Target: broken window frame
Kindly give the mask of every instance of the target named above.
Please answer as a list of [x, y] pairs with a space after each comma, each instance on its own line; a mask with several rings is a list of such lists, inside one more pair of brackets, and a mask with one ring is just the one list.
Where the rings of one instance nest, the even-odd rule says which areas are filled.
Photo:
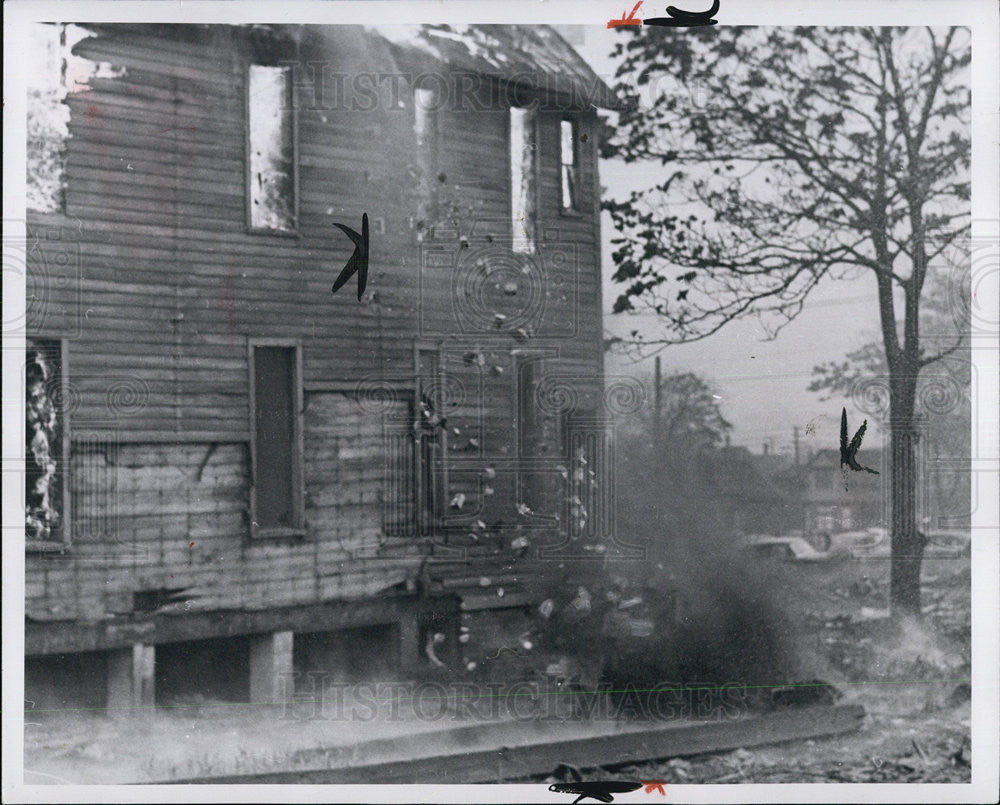
[[[560, 209], [562, 214], [572, 216], [580, 216], [583, 212], [582, 206], [581, 167], [581, 152], [579, 138], [580, 123], [578, 115], [564, 115], [559, 118], [558, 136], [559, 156]], [[570, 162], [566, 161], [564, 134], [564, 128], [568, 124], [570, 130], [571, 146], [572, 153]], [[567, 206], [567, 194], [570, 198]]]
[[[436, 389], [438, 393], [432, 402], [437, 414], [443, 410], [439, 392], [445, 387], [443, 363], [439, 346], [416, 342], [414, 346], [414, 365], [415, 373], [414, 396], [414, 493], [416, 529], [418, 535], [425, 536], [432, 535], [440, 529], [446, 508], [449, 488], [447, 455], [448, 447], [448, 437], [447, 428], [434, 426], [425, 428], [421, 403], [430, 390]], [[426, 361], [432, 366], [429, 373], [422, 370], [422, 364]]]
[[[30, 336], [26, 340], [36, 342], [46, 342], [55, 346], [59, 356], [59, 393], [64, 405], [55, 407], [60, 430], [57, 457], [57, 471], [61, 485], [59, 492], [60, 522], [58, 529], [59, 538], [42, 540], [28, 538], [26, 529], [25, 541], [26, 551], [34, 552], [60, 551], [72, 544], [71, 488], [70, 475], [71, 433], [70, 413], [67, 407], [67, 401], [71, 399], [68, 365], [69, 350], [67, 339], [58, 337]], [[25, 514], [27, 518], [27, 466], [30, 458], [26, 441], [25, 466], [25, 487], [24, 496]], [[27, 379], [27, 353], [28, 345], [26, 343], [25, 360], [25, 383]], [[27, 441], [27, 421], [25, 436]]]
[[[303, 420], [304, 400], [302, 347], [300, 339], [262, 338], [250, 338], [248, 342], [249, 407], [250, 447], [250, 534], [252, 538], [284, 537], [301, 537], [306, 535], [304, 497], [304, 439]], [[293, 350], [291, 387], [292, 421], [291, 465], [292, 526], [258, 526], [257, 497], [259, 471], [257, 449], [258, 430], [257, 425], [256, 349], [262, 347], [275, 347]]]
[[[533, 255], [537, 253], [539, 221], [539, 189], [540, 185], [539, 144], [539, 115], [537, 103], [523, 105], [511, 105], [507, 117], [508, 186], [510, 202], [512, 250], [518, 254]], [[527, 150], [530, 155], [530, 166], [520, 165], [520, 170], [517, 169], [519, 154], [522, 158]], [[517, 133], [522, 134], [519, 152], [515, 150]], [[515, 118], [523, 115], [524, 124], [515, 127]]]
[[[248, 233], [297, 238], [300, 237], [299, 226], [299, 138], [297, 105], [294, 100], [295, 90], [293, 68], [285, 64], [269, 64], [258, 61], [248, 61], [244, 70], [244, 88], [245, 168], [246, 224]], [[251, 74], [254, 67], [258, 67], [282, 71], [285, 76], [287, 112], [290, 118], [291, 158], [291, 220], [288, 228], [261, 226], [254, 223], [254, 189], [252, 128], [251, 124], [252, 102]]]
[[559, 453], [565, 439], [567, 412], [547, 413], [540, 409], [538, 402], [539, 388], [546, 376], [548, 366], [546, 360], [553, 356], [549, 351], [519, 350], [514, 352], [515, 380], [513, 391], [516, 430], [517, 472], [516, 482], [518, 503], [525, 503], [532, 511], [527, 520], [535, 524], [557, 525], [552, 515], [541, 512], [551, 494], [552, 471], [563, 461]]

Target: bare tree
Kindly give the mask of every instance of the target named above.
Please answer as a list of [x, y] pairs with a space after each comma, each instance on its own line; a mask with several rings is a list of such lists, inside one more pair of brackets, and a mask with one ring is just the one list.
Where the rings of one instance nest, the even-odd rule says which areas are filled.
[[[616, 313], [650, 308], [662, 317], [665, 325], [661, 338], [645, 339], [637, 333], [621, 346], [640, 349], [707, 338], [734, 319], [756, 314], [772, 337], [799, 314], [808, 295], [820, 282], [870, 273], [875, 278], [890, 399], [892, 522], [891, 602], [894, 615], [919, 615], [922, 544], [916, 528], [915, 496], [914, 410], [918, 376], [926, 365], [959, 348], [959, 341], [928, 351], [921, 341], [919, 312], [928, 268], [939, 254], [968, 232], [970, 195], [969, 88], [970, 40], [968, 29], [892, 28], [730, 28], [623, 31], [614, 55], [620, 58], [618, 91], [631, 94], [634, 102], [602, 152], [626, 161], [655, 160], [667, 168], [665, 180], [607, 205], [618, 231], [615, 280], [628, 285], [613, 306]], [[674, 79], [682, 91], [660, 94], [644, 105], [642, 92]], [[853, 327], [848, 313], [842, 326]]]

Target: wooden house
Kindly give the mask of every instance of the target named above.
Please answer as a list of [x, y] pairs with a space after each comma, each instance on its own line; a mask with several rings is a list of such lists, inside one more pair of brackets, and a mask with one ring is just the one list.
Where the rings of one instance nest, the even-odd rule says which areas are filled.
[[[785, 472], [780, 479], [788, 491], [792, 506], [793, 526], [808, 535], [819, 535], [884, 526], [890, 509], [889, 488], [885, 481], [889, 474], [888, 455], [875, 446], [865, 450], [867, 465], [877, 469], [880, 475], [852, 472], [846, 480], [841, 466], [839, 450], [831, 449], [818, 450], [807, 458], [803, 464]], [[924, 490], [921, 490], [921, 502], [925, 497]]]
[[[567, 559], [604, 551], [604, 452], [597, 109], [616, 105], [608, 89], [556, 31], [544, 26], [374, 28], [339, 26], [90, 24], [40, 26], [29, 81], [27, 263], [26, 691], [40, 705], [84, 701], [96, 706], [155, 702], [192, 683], [189, 669], [225, 666], [251, 701], [275, 701], [294, 673], [333, 665], [371, 670], [377, 656], [389, 671], [428, 663], [428, 642], [441, 662], [461, 669], [471, 650], [457, 641], [459, 626], [508, 608], [534, 606]], [[370, 270], [360, 302], [353, 279], [335, 294], [330, 289], [354, 247], [335, 222], [360, 231], [363, 213], [370, 218]]]

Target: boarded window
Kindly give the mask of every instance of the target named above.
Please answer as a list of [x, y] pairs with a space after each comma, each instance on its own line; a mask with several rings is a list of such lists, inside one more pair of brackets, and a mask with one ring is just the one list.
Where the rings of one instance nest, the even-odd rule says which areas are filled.
[[570, 211], [577, 211], [581, 209], [579, 188], [578, 147], [577, 126], [575, 121], [570, 119], [561, 120], [560, 135], [561, 189], [562, 209]]
[[292, 231], [295, 227], [295, 188], [294, 123], [291, 99], [291, 68], [251, 65], [249, 69], [248, 114], [250, 224], [253, 229]]
[[396, 406], [386, 413], [384, 421], [385, 426], [384, 505], [383, 528], [388, 536], [414, 536], [416, 523], [415, 508], [417, 482], [416, 478], [415, 447], [419, 437], [414, 430], [413, 398], [410, 394], [403, 405]]
[[536, 236], [536, 161], [537, 157], [536, 140], [536, 114], [533, 109], [512, 107], [510, 111], [510, 155], [511, 201], [513, 249], [516, 253], [531, 254], [535, 252]]
[[65, 434], [66, 430], [64, 372], [61, 344], [60, 340], [28, 338], [26, 345], [26, 405], [25, 484], [26, 542], [64, 541], [68, 535], [64, 515], [65, 463]]
[[117, 454], [121, 446], [116, 431], [89, 430], [83, 431], [78, 427], [74, 429], [73, 448], [73, 492], [72, 496], [73, 536], [75, 542], [123, 544], [118, 524], [118, 513], [120, 509]]
[[256, 346], [253, 351], [254, 455], [254, 520], [258, 529], [298, 528], [301, 524], [298, 436], [300, 429], [298, 404], [297, 352], [294, 347], [272, 346]]

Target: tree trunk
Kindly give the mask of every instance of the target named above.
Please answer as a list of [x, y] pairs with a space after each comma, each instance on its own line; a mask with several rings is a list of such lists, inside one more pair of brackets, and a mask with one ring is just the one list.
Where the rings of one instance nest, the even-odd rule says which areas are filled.
[[916, 493], [917, 485], [916, 447], [920, 432], [914, 417], [914, 380], [905, 378], [897, 386], [899, 393], [893, 394], [890, 413], [891, 452], [890, 465], [891, 500], [891, 541], [890, 606], [892, 618], [896, 622], [905, 617], [921, 617], [921, 596], [920, 581], [924, 539], [917, 529]]

